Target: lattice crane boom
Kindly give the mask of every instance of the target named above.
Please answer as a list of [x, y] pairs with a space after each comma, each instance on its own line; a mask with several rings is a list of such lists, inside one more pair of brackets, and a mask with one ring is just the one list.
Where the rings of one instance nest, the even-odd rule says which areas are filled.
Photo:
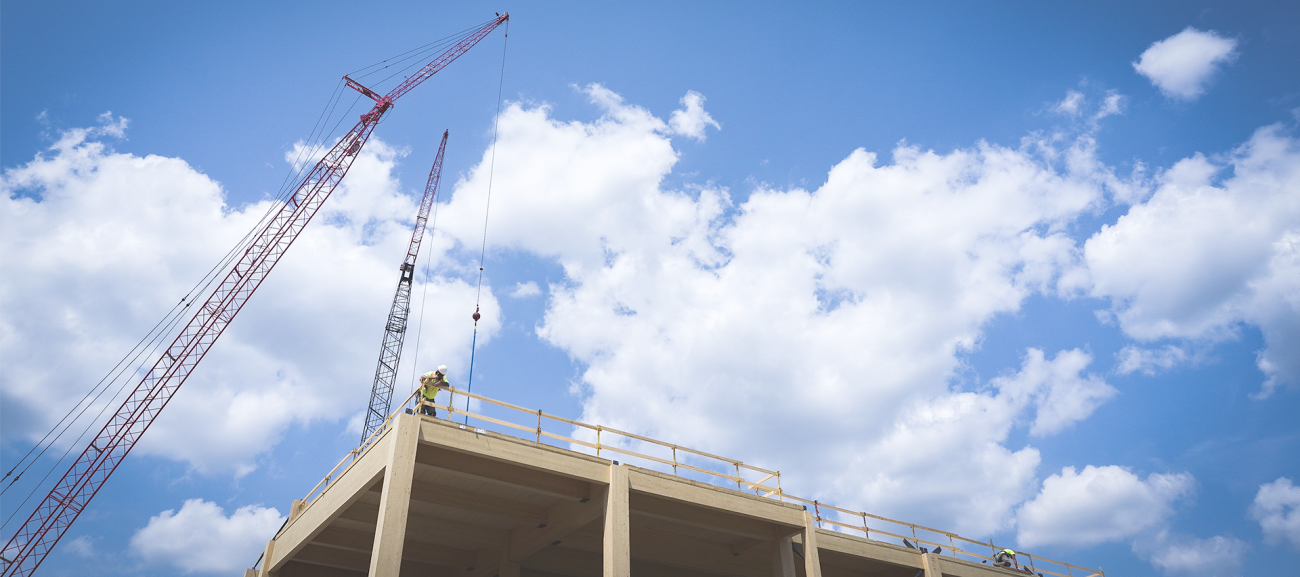
[[372, 108], [312, 169], [256, 237], [156, 363], [0, 552], [4, 577], [32, 575], [165, 406], [343, 178], [380, 120], [392, 108], [394, 101], [462, 55], [508, 18], [508, 13], [488, 23], [443, 53], [384, 97], [375, 97], [373, 92], [345, 76], [348, 84], [376, 100]]
[[364, 428], [361, 438], [362, 444], [383, 424], [388, 415], [409, 316], [411, 292], [416, 263], [430, 210], [436, 199], [448, 133], [445, 131], [428, 179], [406, 255], [400, 269], [399, 281], [386, 323], [386, 328], [373, 385]]

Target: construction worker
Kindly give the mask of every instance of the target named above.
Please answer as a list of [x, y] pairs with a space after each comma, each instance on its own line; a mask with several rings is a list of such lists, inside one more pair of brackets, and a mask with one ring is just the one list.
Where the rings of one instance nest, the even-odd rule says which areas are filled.
[[1019, 570], [1019, 567], [1016, 558], [1016, 552], [1010, 549], [1004, 549], [996, 553], [995, 558], [995, 565], [1001, 567], [1010, 568], [1014, 567]]
[[437, 392], [442, 389], [449, 389], [449, 384], [446, 378], [447, 368], [445, 365], [441, 365], [434, 371], [426, 373], [420, 377], [420, 382], [421, 386], [419, 390], [422, 400], [420, 409], [421, 413], [436, 417], [436, 410], [432, 405], [436, 399]]

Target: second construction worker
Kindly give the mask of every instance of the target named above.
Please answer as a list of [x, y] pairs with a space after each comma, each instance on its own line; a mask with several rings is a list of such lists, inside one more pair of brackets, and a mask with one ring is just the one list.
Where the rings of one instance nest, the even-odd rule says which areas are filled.
[[438, 391], [449, 388], [449, 384], [446, 378], [447, 368], [445, 365], [441, 365], [434, 371], [426, 373], [420, 377], [420, 382], [421, 386], [419, 390], [423, 401], [421, 404], [421, 413], [436, 417], [436, 410], [431, 404], [435, 402]]
[[995, 554], [995, 565], [1002, 567], [1019, 569], [1015, 551], [1008, 549], [1003, 549]]

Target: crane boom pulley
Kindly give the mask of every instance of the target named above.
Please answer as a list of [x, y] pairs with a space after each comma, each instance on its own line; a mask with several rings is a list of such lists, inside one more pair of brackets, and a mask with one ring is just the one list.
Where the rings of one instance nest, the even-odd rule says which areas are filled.
[[38, 567], [159, 414], [344, 177], [371, 134], [395, 100], [457, 59], [510, 17], [508, 13], [499, 16], [449, 48], [382, 98], [347, 77], [347, 84], [376, 100], [372, 109], [360, 117], [360, 121], [322, 157], [264, 227], [164, 353], [22, 525], [0, 551], [3, 577], [31, 575]]

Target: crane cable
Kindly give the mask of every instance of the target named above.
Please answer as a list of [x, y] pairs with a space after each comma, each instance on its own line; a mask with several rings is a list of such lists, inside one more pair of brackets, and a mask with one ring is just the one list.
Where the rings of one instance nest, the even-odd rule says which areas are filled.
[[[467, 389], [467, 393], [472, 393], [472, 381], [476, 348], [477, 332], [477, 325], [480, 318], [481, 290], [484, 266], [491, 196], [494, 173], [496, 151], [499, 134], [499, 122], [501, 111], [502, 93], [508, 36], [509, 20], [507, 20], [504, 36], [502, 59], [499, 80], [497, 110], [494, 119], [494, 127], [491, 158], [489, 172], [489, 180], [485, 205], [485, 213], [476, 294], [476, 303], [475, 312], [471, 315], [474, 323]], [[468, 415], [471, 398], [467, 396], [464, 424], [468, 425]]]

